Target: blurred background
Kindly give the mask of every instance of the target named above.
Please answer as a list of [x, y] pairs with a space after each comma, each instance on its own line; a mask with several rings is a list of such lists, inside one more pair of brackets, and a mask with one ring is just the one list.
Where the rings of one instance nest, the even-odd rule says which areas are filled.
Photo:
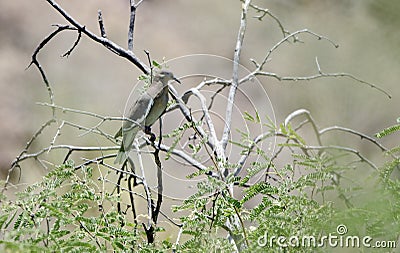
[[[282, 82], [269, 78], [260, 78], [274, 109], [277, 123], [282, 122], [289, 113], [300, 108], [309, 109], [320, 127], [336, 125], [355, 129], [366, 134], [371, 135], [395, 123], [400, 114], [398, 110], [400, 90], [397, 80], [400, 66], [400, 53], [399, 44], [400, 2], [393, 0], [309, 0], [287, 1], [272, 0], [253, 2], [275, 14], [289, 31], [306, 28], [328, 37], [340, 45], [337, 50], [326, 41], [319, 41], [308, 35], [299, 36], [304, 43], [285, 44], [272, 55], [272, 59], [264, 69], [285, 76], [303, 76], [317, 73], [315, 62], [317, 56], [323, 72], [347, 72], [383, 88], [392, 95], [392, 100], [376, 90], [347, 78], [332, 78], [301, 82]], [[42, 39], [54, 30], [53, 24], [66, 24], [65, 20], [44, 0], [26, 1], [19, 0], [9, 1], [1, 0], [0, 5], [0, 168], [3, 179], [11, 162], [38, 128], [51, 117], [50, 110], [36, 104], [36, 102], [50, 102], [38, 70], [34, 66], [26, 70], [35, 49]], [[144, 0], [137, 11], [135, 28], [134, 51], [143, 61], [147, 61], [143, 50], [149, 50], [153, 59], [161, 61], [192, 54], [212, 54], [232, 59], [240, 20], [240, 1], [224, 0], [216, 1], [208, 0], [196, 1], [174, 0]], [[140, 72], [133, 65], [83, 36], [81, 42], [68, 59], [60, 57], [70, 48], [76, 38], [75, 32], [63, 32], [49, 43], [41, 52], [38, 57], [54, 89], [56, 104], [110, 116], [119, 116], [123, 114], [126, 102]], [[102, 10], [108, 38], [126, 48], [129, 16], [129, 0], [107, 0], [56, 1], [79, 22], [98, 34], [97, 11]], [[261, 61], [265, 54], [282, 36], [278, 26], [272, 19], [265, 17], [262, 22], [250, 17], [241, 59], [241, 63], [248, 68], [253, 68], [250, 58]], [[323, 140], [335, 143], [350, 144], [368, 156], [379, 160], [382, 156], [378, 149], [354, 137], [331, 135]], [[97, 145], [84, 136], [69, 135], [67, 130], [58, 139], [58, 143], [77, 141], [86, 145]], [[45, 133], [32, 148], [38, 150], [48, 146], [57, 129], [52, 129]], [[36, 172], [22, 173], [23, 180], [32, 180], [31, 174], [38, 176], [46, 171]], [[390, 137], [382, 141], [389, 147], [399, 141]], [[119, 124], [109, 126], [110, 133], [116, 132]], [[179, 76], [190, 71], [180, 69], [175, 75]], [[79, 119], [79, 115], [69, 115], [70, 119]], [[248, 16], [257, 16], [253, 10]], [[208, 66], [201, 66], [204, 71]]]

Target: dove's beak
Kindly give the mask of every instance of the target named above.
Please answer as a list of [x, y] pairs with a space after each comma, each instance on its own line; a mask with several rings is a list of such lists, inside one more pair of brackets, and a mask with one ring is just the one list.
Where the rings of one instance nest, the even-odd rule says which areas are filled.
[[173, 79], [180, 84], [181, 84], [180, 80], [178, 80], [178, 79], [174, 77]]

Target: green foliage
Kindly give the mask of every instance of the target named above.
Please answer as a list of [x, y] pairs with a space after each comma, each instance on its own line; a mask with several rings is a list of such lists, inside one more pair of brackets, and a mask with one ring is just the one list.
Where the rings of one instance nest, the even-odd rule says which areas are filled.
[[175, 129], [169, 134], [162, 136], [168, 138], [173, 138], [173, 141], [170, 147], [170, 149], [167, 153], [167, 155], [166, 159], [168, 159], [171, 157], [171, 153], [173, 149], [174, 149], [181, 139], [183, 134], [189, 129], [191, 128], [191, 124], [189, 123], [184, 123], [183, 125]]
[[395, 132], [400, 130], [400, 124], [398, 124], [387, 128], [376, 134], [376, 137], [381, 138], [394, 133]]
[[249, 113], [245, 111], [244, 114], [244, 116], [243, 116], [245, 120], [256, 123], [261, 123], [261, 119], [257, 111], [254, 118], [254, 116], [253, 116]]
[[[17, 193], [15, 202], [3, 199], [0, 217], [0, 226], [3, 232], [1, 237], [0, 244], [4, 251], [13, 252], [105, 252], [111, 250], [118, 252], [151, 247], [143, 243], [143, 238], [139, 237], [134, 224], [130, 223], [123, 215], [117, 212], [115, 204], [119, 196], [112, 195], [99, 188], [99, 183], [93, 180], [93, 170], [89, 167], [83, 167], [79, 171], [75, 170], [72, 162], [68, 162], [48, 173], [41, 182], [32, 185], [22, 192]], [[111, 206], [111, 208], [104, 207]]]
[[[191, 178], [202, 177], [194, 194], [172, 208], [173, 212], [180, 222], [179, 243], [158, 239], [154, 244], [148, 244], [143, 230], [127, 218], [126, 214], [117, 211], [118, 195], [109, 193], [102, 188], [101, 181], [93, 180], [93, 169], [89, 167], [82, 167], [78, 170], [74, 169], [74, 164], [70, 162], [58, 167], [46, 175], [41, 182], [28, 187], [22, 192], [16, 193], [16, 200], [12, 201], [3, 196], [0, 217], [0, 227], [3, 233], [0, 239], [0, 245], [7, 252], [104, 252], [112, 250], [118, 252], [134, 251], [149, 252], [163, 252], [174, 249], [178, 252], [233, 252], [239, 249], [244, 252], [325, 252], [333, 249], [328, 247], [316, 247], [312, 244], [295, 244], [285, 247], [277, 244], [276, 240], [271, 242], [271, 237], [300, 238], [315, 238], [317, 244], [323, 235], [336, 234], [338, 226], [342, 224], [346, 226], [348, 236], [369, 236], [376, 240], [389, 240], [396, 241], [400, 233], [400, 217], [397, 212], [400, 208], [400, 182], [396, 176], [399, 172], [400, 159], [396, 158], [384, 165], [379, 171], [372, 173], [362, 185], [346, 178], [354, 167], [342, 162], [343, 154], [305, 151], [306, 141], [290, 126], [270, 126], [270, 137], [273, 132], [281, 131], [283, 139], [276, 154], [289, 150], [291, 159], [280, 166], [277, 160], [278, 155], [270, 156], [264, 150], [257, 148], [257, 143], [251, 138], [249, 133], [242, 133], [243, 142], [237, 145], [244, 150], [242, 154], [258, 157], [244, 165], [243, 172], [236, 175], [232, 173], [224, 180], [209, 175], [204, 171], [198, 171], [187, 176]], [[165, 137], [178, 139], [192, 126], [188, 124]], [[237, 169], [239, 165], [226, 163], [218, 164], [231, 172]], [[390, 128], [385, 135], [395, 134], [397, 130]], [[209, 167], [209, 171], [216, 171], [215, 165]], [[163, 231], [163, 227], [156, 227], [156, 231]], [[255, 117], [246, 116], [251, 120], [257, 121]]]
[[[145, 83], [144, 88], [145, 90], [150, 84], [152, 79], [150, 74], [146, 75], [147, 74], [141, 74], [143, 75], [139, 75], [138, 79], [139, 81], [143, 81]], [[163, 59], [163, 63], [161, 64], [154, 60], [152, 60], [152, 65], [153, 69], [155, 68], [159, 70], [163, 68], [163, 64], [164, 66], [165, 64]], [[153, 75], [154, 77], [154, 72]]]
[[[383, 130], [378, 133], [375, 134], [375, 136], [379, 138], [383, 138], [384, 137], [395, 133], [396, 132], [400, 131], [400, 124], [396, 124], [398, 125], [394, 125]], [[394, 154], [400, 154], [400, 145], [398, 145], [394, 147], [387, 152], [389, 155]], [[397, 122], [400, 123], [400, 118], [399, 119], [398, 117]]]

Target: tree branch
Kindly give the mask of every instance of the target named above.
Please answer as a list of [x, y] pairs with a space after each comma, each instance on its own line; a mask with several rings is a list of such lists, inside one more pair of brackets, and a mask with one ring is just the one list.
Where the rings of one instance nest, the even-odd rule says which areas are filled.
[[[373, 138], [367, 135], [352, 129], [339, 126], [332, 126], [320, 130], [319, 133], [321, 135], [328, 132], [333, 131], [341, 131], [345, 132], [358, 136], [362, 139], [365, 139], [371, 142], [377, 146], [381, 149], [381, 151], [387, 152], [388, 150], [387, 148], [383, 146], [383, 145]], [[394, 156], [391, 157], [395, 158]]]
[[321, 146], [322, 144], [319, 133], [318, 128], [311, 114], [308, 110], [304, 109], [300, 109], [293, 112], [286, 117], [284, 123], [285, 126], [289, 126], [288, 125], [293, 119], [294, 118], [301, 115], [306, 115], [308, 122], [310, 122], [313, 128], [315, 134], [317, 138], [318, 144], [319, 145]]
[[225, 120], [225, 124], [221, 141], [221, 145], [223, 150], [225, 150], [227, 145], [230, 133], [232, 121], [232, 114], [234, 101], [236, 92], [239, 84], [238, 77], [238, 72], [240, 60], [240, 56], [247, 24], [247, 13], [250, 2], [250, 0], [246, 0], [242, 5], [242, 10], [240, 26], [237, 39], [234, 56], [233, 63], [233, 69], [232, 84], [229, 92]]
[[358, 150], [352, 148], [339, 146], [332, 145], [324, 146], [312, 146], [302, 145], [302, 148], [309, 150], [330, 150], [328, 149], [335, 150], [344, 151], [355, 154], [357, 156], [360, 158], [360, 161], [365, 162], [370, 166], [377, 171], [379, 171], [378, 170], [377, 166], [368, 159], [362, 155], [361, 154]]
[[62, 55], [62, 57], [69, 57], [74, 49], [76, 48], [80, 41], [82, 33], [80, 33], [82, 32], [78, 30], [78, 34], [77, 38], [72, 46], [67, 52]]
[[126, 59], [132, 63], [140, 69], [143, 73], [147, 74], [151, 73], [149, 67], [142, 62], [133, 52], [124, 49], [120, 46], [106, 38], [100, 37], [95, 34], [82, 25], [73, 18], [53, 0], [46, 0], [49, 4], [65, 18], [73, 26], [94, 41], [104, 46], [114, 53]]
[[[252, 3], [250, 3], [250, 7], [251, 7], [258, 12], [261, 12], [262, 14], [258, 16], [254, 17], [256, 18], [260, 21], [267, 15], [269, 16], [276, 22], [280, 29], [284, 37], [288, 34], [290, 34], [290, 32], [284, 28], [283, 24], [281, 22], [269, 9], [265, 8], [265, 9], [258, 6]], [[243, 0], [242, 1], [243, 3]]]
[[215, 150], [215, 146], [216, 144], [213, 139], [207, 138], [207, 134], [205, 132], [201, 127], [197, 126], [196, 122], [194, 120], [190, 110], [186, 105], [182, 99], [178, 94], [174, 87], [170, 85], [169, 88], [169, 92], [173, 98], [177, 103], [178, 107], [188, 122], [192, 122], [193, 123], [193, 127], [196, 132], [201, 138], [206, 140], [206, 142], [210, 147], [213, 150]]
[[134, 44], [134, 27], [135, 23], [136, 9], [135, 2], [134, 0], [130, 0], [130, 17], [128, 33], [128, 50], [131, 51], [133, 50]]
[[[76, 30], [76, 29], [68, 25], [66, 25], [62, 26], [58, 25], [56, 30], [54, 31], [43, 40], [39, 43], [38, 47], [35, 50], [31, 58], [31, 61], [27, 68], [27, 69], [33, 64], [37, 67], [41, 75], [49, 94], [50, 102], [52, 104], [54, 104], [54, 93], [45, 73], [45, 72], [41, 65], [37, 59], [37, 56], [43, 47], [52, 39], [59, 33], [65, 30]], [[52, 114], [53, 112], [53, 117], [55, 116], [55, 112], [53, 108]]]
[[107, 38], [106, 32], [102, 16], [102, 14], [101, 10], [98, 10], [98, 20], [101, 36], [101, 37], [106, 38]]

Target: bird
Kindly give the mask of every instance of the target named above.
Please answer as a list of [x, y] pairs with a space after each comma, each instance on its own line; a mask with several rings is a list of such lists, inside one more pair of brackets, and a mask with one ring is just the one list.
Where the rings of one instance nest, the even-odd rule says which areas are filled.
[[[129, 120], [125, 121], [122, 127], [115, 136], [117, 137], [122, 135], [122, 142], [116, 158], [113, 164], [121, 164], [125, 162], [128, 157], [127, 154], [132, 149], [132, 145], [139, 130], [145, 130], [145, 133], [150, 134], [151, 132], [151, 127], [163, 114], [166, 110], [169, 98], [168, 93], [169, 93], [168, 82], [174, 80], [180, 84], [181, 82], [174, 76], [172, 72], [166, 71], [161, 71], [154, 76], [151, 83], [145, 92], [141, 95], [139, 97], [129, 111]], [[151, 136], [155, 139], [154, 135]]]

